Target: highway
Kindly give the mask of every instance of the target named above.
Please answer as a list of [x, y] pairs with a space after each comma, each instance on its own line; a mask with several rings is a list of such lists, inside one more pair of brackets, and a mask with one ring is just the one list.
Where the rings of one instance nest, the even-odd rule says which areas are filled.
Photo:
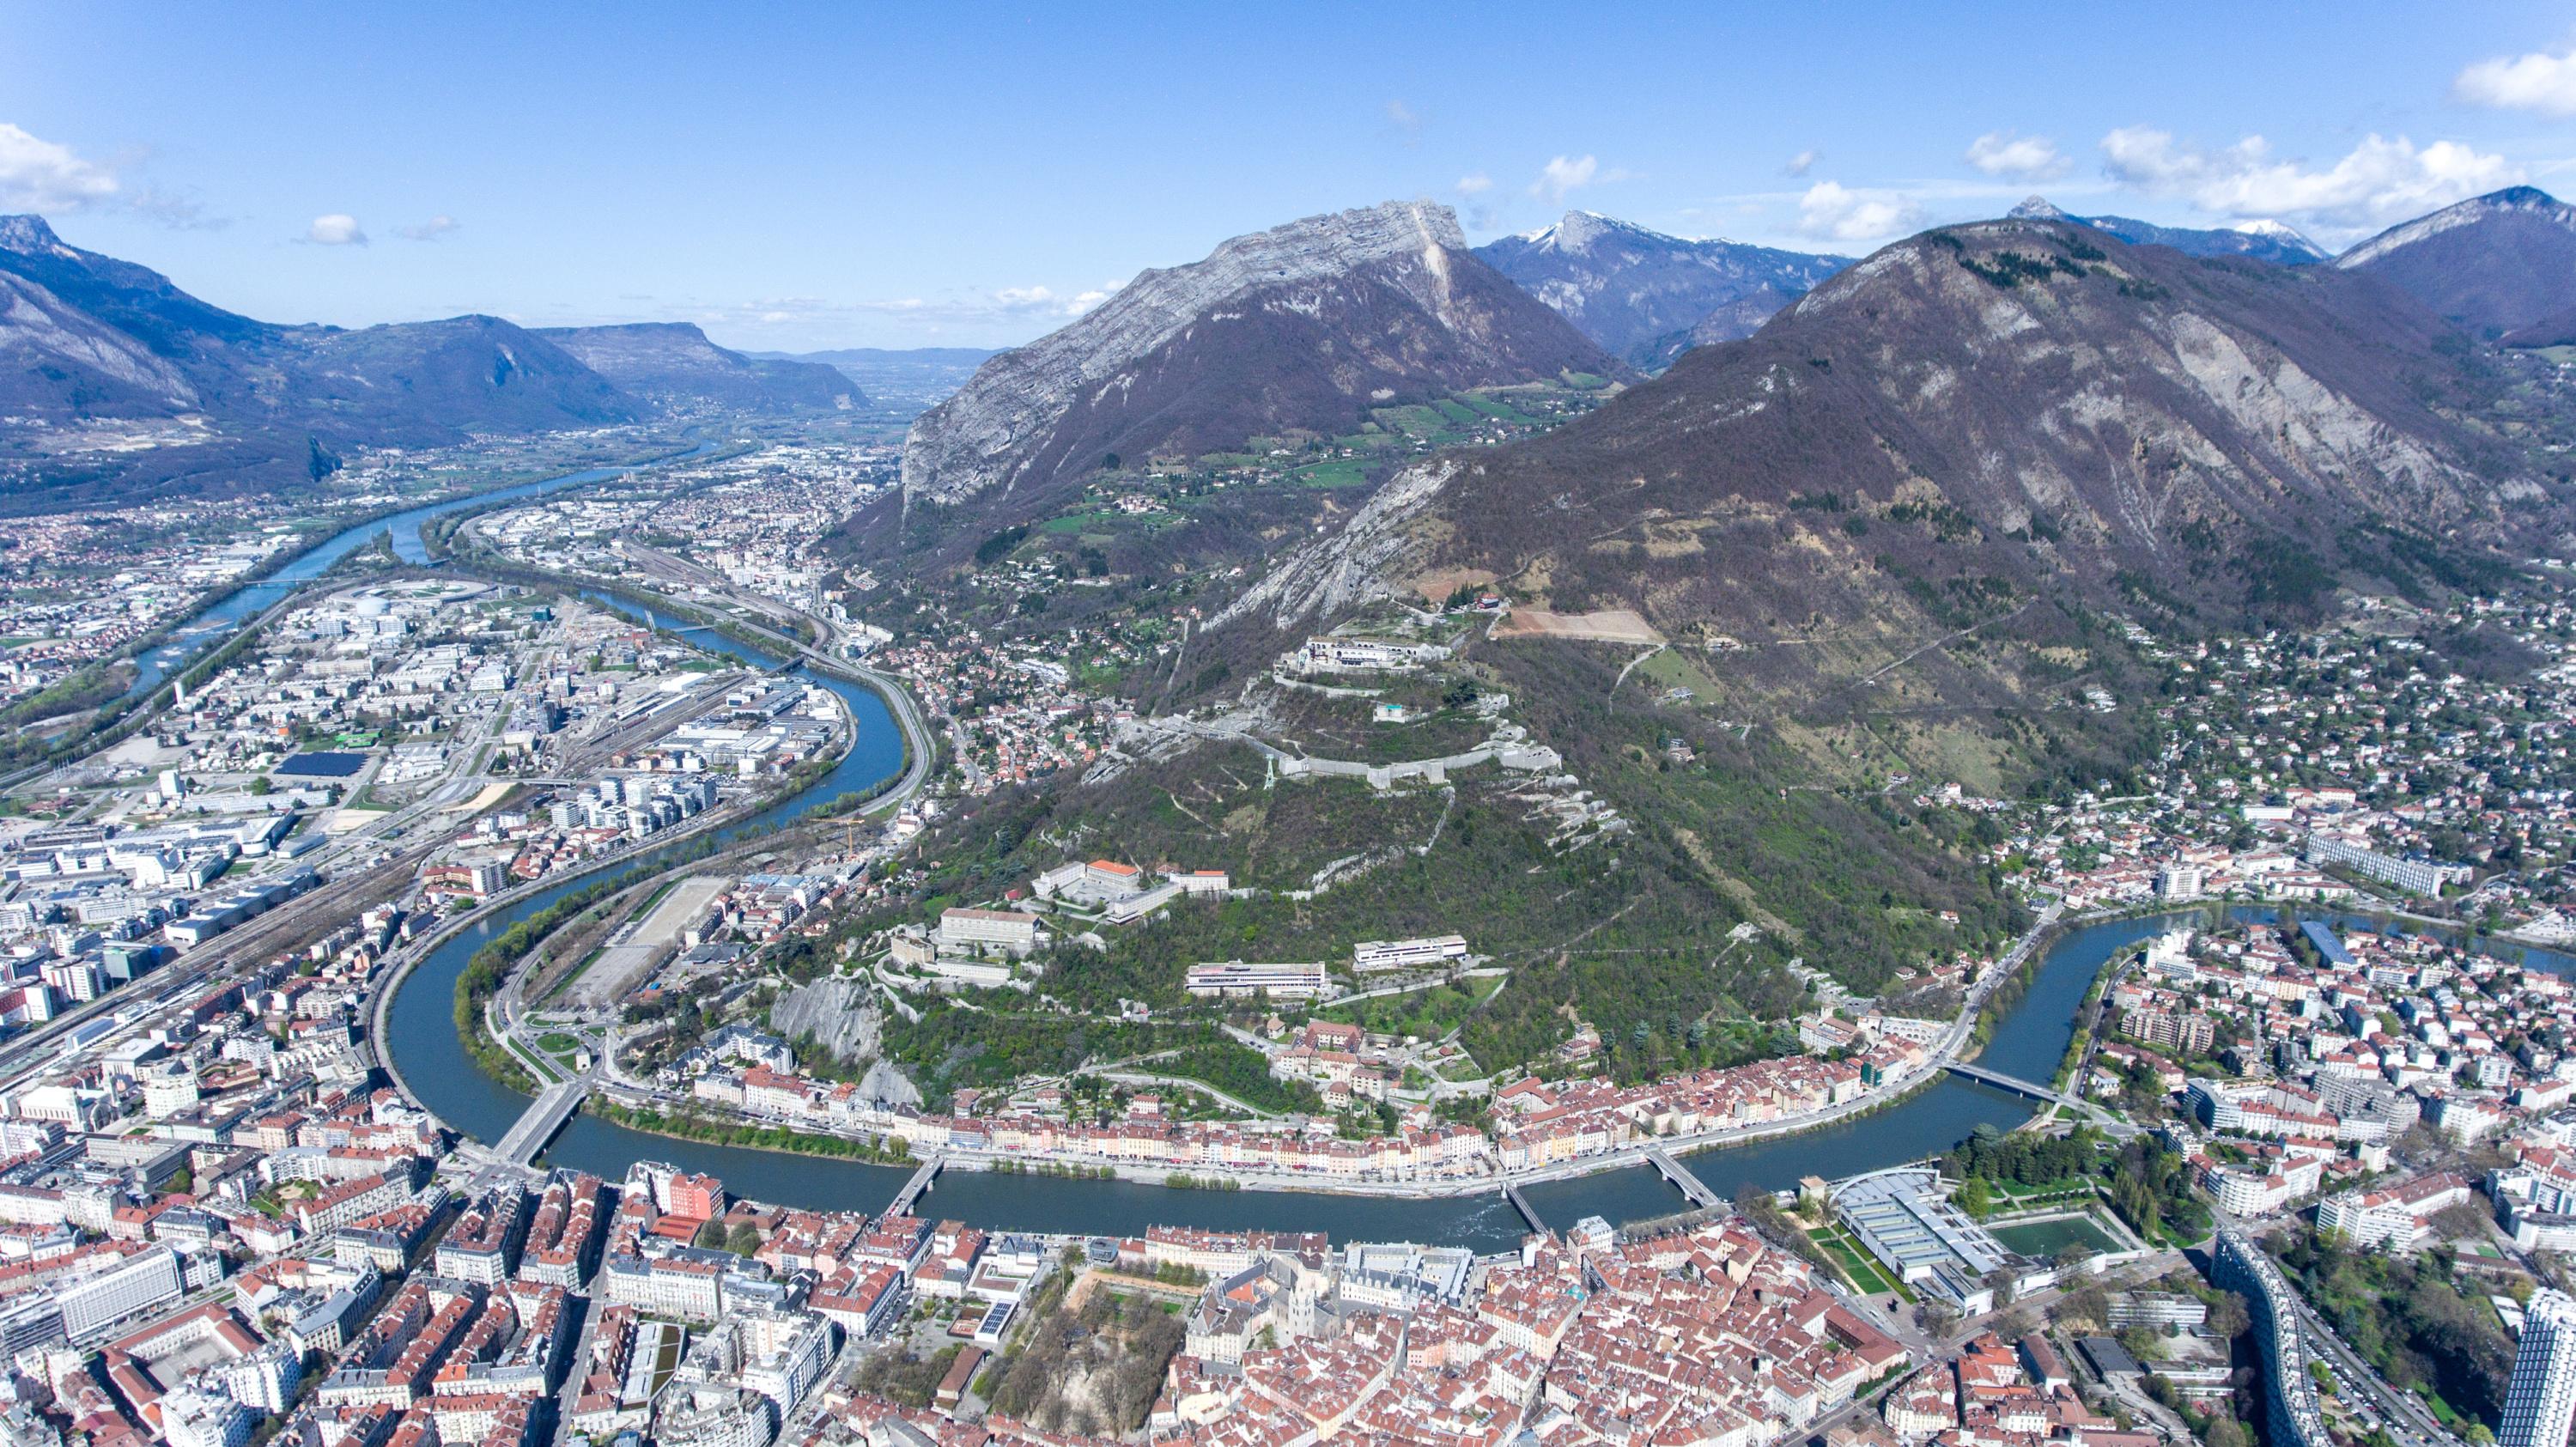
[[2404, 1447], [2460, 1447], [2460, 1440], [2447, 1430], [2417, 1395], [2394, 1388], [2364, 1361], [2324, 1322], [2293, 1286], [2303, 1337], [2312, 1355], [2322, 1354], [2335, 1373], [2338, 1394], [2349, 1400], [2357, 1393], [2370, 1404], [2392, 1436]]
[[[2401, 1447], [2461, 1447], [2460, 1440], [2447, 1430], [2419, 1397], [2394, 1387], [2345, 1343], [2292, 1283], [2288, 1291], [2300, 1322], [2302, 1340], [2311, 1355], [2322, 1355], [2335, 1374], [2338, 1394], [2349, 1403], [2356, 1395], [2368, 1404]], [[2213, 1208], [2213, 1217], [2222, 1229], [2235, 1230], [2260, 1250], [2260, 1237], [2243, 1221]]]

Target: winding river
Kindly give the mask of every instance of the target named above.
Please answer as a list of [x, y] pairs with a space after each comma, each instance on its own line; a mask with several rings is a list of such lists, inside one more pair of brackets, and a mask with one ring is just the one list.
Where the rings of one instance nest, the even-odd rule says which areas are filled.
[[[1150, 1224], [1321, 1230], [1338, 1240], [1416, 1240], [1498, 1251], [1516, 1245], [1525, 1229], [1519, 1214], [1495, 1195], [1427, 1200], [1374, 1198], [1311, 1192], [1183, 1190], [1133, 1183], [952, 1171], [938, 1181], [930, 1210], [980, 1226], [1088, 1233], [1135, 1233]], [[2007, 1129], [2028, 1117], [2028, 1102], [1990, 1087], [1946, 1076], [1892, 1108], [1813, 1132], [1691, 1155], [1690, 1168], [1720, 1193], [1789, 1187], [1806, 1174], [1834, 1178], [1924, 1157], [1987, 1125]], [[383, 1050], [399, 1059], [406, 1083], [451, 1127], [485, 1141], [500, 1139], [528, 1102], [483, 1074], [465, 1053], [451, 1015], [455, 980], [481, 944], [588, 881], [577, 880], [537, 893], [459, 933], [409, 972], [392, 1003]], [[578, 1114], [552, 1144], [549, 1159], [617, 1179], [639, 1159], [661, 1159], [720, 1176], [736, 1194], [795, 1207], [877, 1210], [910, 1174], [905, 1169], [689, 1142], [634, 1131]], [[147, 657], [127, 698], [148, 694], [179, 665], [224, 638], [357, 549], [388, 533], [403, 562], [426, 563], [422, 525], [457, 510], [599, 482], [713, 450], [703, 442], [691, 452], [642, 464], [588, 469], [406, 510], [346, 529], [198, 614]], [[2124, 948], [2203, 911], [2095, 923], [2067, 931], [2046, 951], [2021, 1001], [1998, 1022], [1980, 1062], [2023, 1079], [2051, 1079], [2072, 1034], [2074, 1010], [2092, 979]], [[796, 674], [842, 697], [857, 724], [857, 739], [841, 763], [817, 783], [715, 833], [719, 843], [753, 827], [783, 823], [848, 793], [868, 791], [903, 768], [902, 735], [883, 698], [864, 686], [797, 668]], [[1655, 1171], [1641, 1167], [1524, 1187], [1523, 1194], [1545, 1221], [1560, 1227], [1594, 1213], [1620, 1223], [1672, 1214], [1687, 1203]], [[704, 629], [691, 629], [694, 641], [764, 669], [783, 660]], [[2533, 948], [2525, 960], [2558, 973], [2576, 973], [2576, 958]], [[652, 625], [674, 623], [624, 599], [591, 595]], [[2270, 909], [2237, 908], [2237, 918], [2272, 920]], [[2383, 927], [2358, 919], [2337, 921], [2342, 928]], [[621, 867], [656, 859], [650, 850]]]
[[240, 587], [175, 629], [167, 640], [136, 660], [139, 674], [119, 701], [147, 696], [189, 659], [226, 639], [296, 589], [322, 575], [348, 555], [390, 532], [395, 556], [404, 563], [419, 565], [429, 561], [421, 530], [431, 519], [464, 509], [606, 481], [712, 452], [717, 444], [703, 441], [687, 452], [642, 463], [591, 468], [407, 509], [345, 529], [297, 556], [267, 577]]
[[[1322, 1230], [1337, 1240], [1404, 1239], [1506, 1250], [1526, 1231], [1519, 1214], [1496, 1195], [1425, 1200], [1375, 1198], [1312, 1192], [1183, 1190], [1138, 1183], [958, 1171], [939, 1178], [930, 1210], [977, 1225], [1088, 1233], [1135, 1233], [1150, 1224]], [[1921, 1157], [1988, 1125], [2006, 1129], [2027, 1117], [2028, 1103], [1990, 1087], [1945, 1077], [1899, 1105], [1815, 1132], [1695, 1154], [1690, 1167], [1723, 1194], [1748, 1185], [1781, 1189], [1810, 1174], [1833, 1178]], [[415, 1093], [451, 1127], [484, 1141], [500, 1139], [528, 1101], [482, 1074], [465, 1053], [451, 1014], [455, 981], [480, 945], [577, 887], [578, 880], [532, 896], [446, 941], [408, 973], [389, 1010], [386, 1047]], [[578, 1114], [552, 1144], [549, 1160], [617, 1179], [638, 1159], [659, 1159], [720, 1176], [734, 1193], [779, 1204], [828, 1209], [877, 1209], [890, 1199], [909, 1173], [906, 1169], [691, 1142], [639, 1132]], [[2096, 972], [2122, 948], [2161, 930], [2161, 918], [2103, 922], [2067, 932], [2046, 953], [2021, 1003], [2000, 1022], [1981, 1059], [2003, 1072], [2045, 1080], [2053, 1074], [2071, 1035], [2075, 1007]], [[798, 671], [848, 702], [860, 727], [853, 751], [821, 782], [719, 832], [721, 840], [754, 825], [781, 823], [848, 792], [865, 791], [902, 768], [901, 736], [881, 697], [864, 686]], [[1655, 1173], [1643, 1167], [1525, 1187], [1523, 1194], [1546, 1221], [1562, 1227], [1590, 1214], [1625, 1222], [1672, 1214], [1687, 1203]], [[765, 669], [781, 660], [700, 629], [692, 639]], [[602, 597], [648, 623], [669, 622], [630, 602]]]
[[[1152, 1224], [1324, 1231], [1336, 1240], [1402, 1240], [1465, 1245], [1484, 1253], [1512, 1248], [1527, 1228], [1499, 1194], [1424, 1200], [1287, 1191], [1177, 1189], [1143, 1183], [952, 1171], [938, 1179], [928, 1211], [978, 1226], [1092, 1234], [1133, 1234]], [[1893, 1108], [1804, 1134], [1695, 1153], [1687, 1163], [1711, 1187], [1730, 1196], [1746, 1186], [1782, 1190], [1806, 1175], [1836, 1178], [1921, 1158], [1963, 1139], [1982, 1124], [2008, 1129], [2029, 1117], [2029, 1102], [1987, 1086], [1946, 1075]], [[529, 1101], [485, 1076], [465, 1053], [452, 1018], [454, 983], [480, 945], [586, 881], [539, 892], [444, 942], [406, 976], [389, 1010], [386, 1049], [423, 1102], [453, 1128], [484, 1141], [501, 1139]], [[584, 1113], [573, 1118], [547, 1151], [550, 1161], [618, 1179], [635, 1160], [656, 1159], [719, 1176], [735, 1194], [782, 1205], [835, 1210], [882, 1208], [909, 1175], [908, 1169], [708, 1144], [637, 1132]], [[2072, 1037], [2074, 1013], [2090, 983], [2118, 953], [2178, 922], [2206, 921], [2207, 910], [2094, 922], [2064, 931], [2045, 952], [2021, 1000], [1998, 1022], [1979, 1062], [2022, 1079], [2051, 1080]], [[799, 668], [796, 674], [833, 691], [850, 706], [859, 734], [848, 756], [822, 781], [716, 833], [719, 842], [752, 827], [786, 822], [847, 793], [868, 791], [904, 765], [900, 731], [881, 696], [866, 687]], [[1649, 1167], [1526, 1186], [1522, 1193], [1545, 1222], [1561, 1228], [1591, 1214], [1624, 1223], [1673, 1214], [1687, 1202]], [[693, 640], [764, 669], [782, 660], [700, 628]], [[2576, 969], [2576, 959], [2532, 949], [2528, 961], [2562, 974]], [[675, 622], [623, 599], [592, 594], [651, 625]], [[2270, 909], [2235, 907], [2237, 919], [2272, 920]], [[2377, 927], [2358, 919], [2336, 921], [2343, 928]], [[657, 858], [650, 850], [622, 867]]]

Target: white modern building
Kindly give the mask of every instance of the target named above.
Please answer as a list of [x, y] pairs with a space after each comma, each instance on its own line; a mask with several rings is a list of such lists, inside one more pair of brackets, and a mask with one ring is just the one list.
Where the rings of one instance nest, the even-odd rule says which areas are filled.
[[1353, 969], [1362, 973], [1436, 966], [1463, 960], [1467, 954], [1467, 943], [1461, 935], [1450, 935], [1393, 941], [1363, 941], [1353, 945]]
[[2313, 832], [2308, 837], [2305, 853], [2306, 862], [2322, 865], [2338, 865], [2420, 895], [2438, 896], [2445, 884], [2474, 879], [2474, 871], [2465, 866], [2449, 865], [2401, 857], [2374, 850], [2355, 840]]
[[2156, 894], [2161, 900], [2186, 901], [2200, 899], [2205, 892], [2206, 872], [2196, 864], [2176, 862], [2165, 865], [2158, 870], [2155, 883]]
[[159, 1399], [162, 1433], [172, 1447], [245, 1447], [259, 1416], [251, 1408], [225, 1395], [183, 1386]]
[[179, 1255], [168, 1246], [155, 1244], [114, 1266], [55, 1288], [55, 1297], [61, 1309], [66, 1336], [77, 1345], [98, 1331], [145, 1309], [177, 1300], [186, 1290]]
[[1323, 962], [1251, 963], [1232, 961], [1190, 966], [1184, 976], [1189, 993], [1203, 998], [1267, 995], [1275, 999], [1316, 999], [1326, 994], [1330, 986]]
[[2576, 1299], [2556, 1290], [2545, 1289], [2535, 1292], [2527, 1304], [2523, 1329], [2501, 1414], [2498, 1447], [2565, 1447], [2576, 1408]]
[[2355, 1249], [2385, 1248], [2412, 1253], [2432, 1237], [2431, 1217], [2443, 1210], [2471, 1200], [2470, 1182], [2458, 1174], [2444, 1173], [2416, 1179], [2390, 1189], [2346, 1191], [2319, 1204], [2317, 1222], [2320, 1229], [2339, 1232]]

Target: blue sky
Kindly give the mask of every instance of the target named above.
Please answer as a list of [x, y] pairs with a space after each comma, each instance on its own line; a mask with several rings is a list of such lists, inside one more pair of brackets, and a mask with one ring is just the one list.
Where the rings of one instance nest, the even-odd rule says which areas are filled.
[[1856, 253], [1930, 223], [1996, 214], [2034, 190], [2075, 209], [2205, 225], [2276, 216], [2335, 246], [2448, 201], [2518, 180], [2576, 193], [2576, 17], [2562, 4], [2107, 5], [1265, 6], [623, 7], [41, 4], [0, 0], [0, 209], [42, 211], [71, 242], [154, 265], [208, 300], [264, 318], [356, 325], [484, 310], [530, 324], [691, 319], [724, 344], [756, 349], [1018, 343], [1052, 328], [1142, 268], [1193, 261], [1225, 237], [1321, 211], [1415, 196], [1455, 203], [1478, 242], [1582, 206], [1675, 232]]

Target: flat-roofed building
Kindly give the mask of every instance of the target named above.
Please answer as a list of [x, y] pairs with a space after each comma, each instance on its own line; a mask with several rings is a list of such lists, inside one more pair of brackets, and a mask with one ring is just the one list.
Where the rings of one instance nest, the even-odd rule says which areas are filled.
[[940, 947], [964, 950], [999, 949], [1019, 956], [1035, 950], [1039, 940], [1039, 917], [1027, 912], [964, 907], [952, 907], [942, 911], [938, 932]]
[[1353, 945], [1353, 969], [1362, 973], [1435, 966], [1463, 960], [1469, 951], [1462, 935], [1449, 935], [1392, 941], [1363, 941]]
[[1329, 989], [1329, 977], [1323, 962], [1289, 963], [1250, 963], [1232, 961], [1191, 966], [1186, 972], [1185, 983], [1190, 994], [1201, 997], [1247, 997], [1261, 994], [1276, 999], [1313, 999], [1322, 997]]

